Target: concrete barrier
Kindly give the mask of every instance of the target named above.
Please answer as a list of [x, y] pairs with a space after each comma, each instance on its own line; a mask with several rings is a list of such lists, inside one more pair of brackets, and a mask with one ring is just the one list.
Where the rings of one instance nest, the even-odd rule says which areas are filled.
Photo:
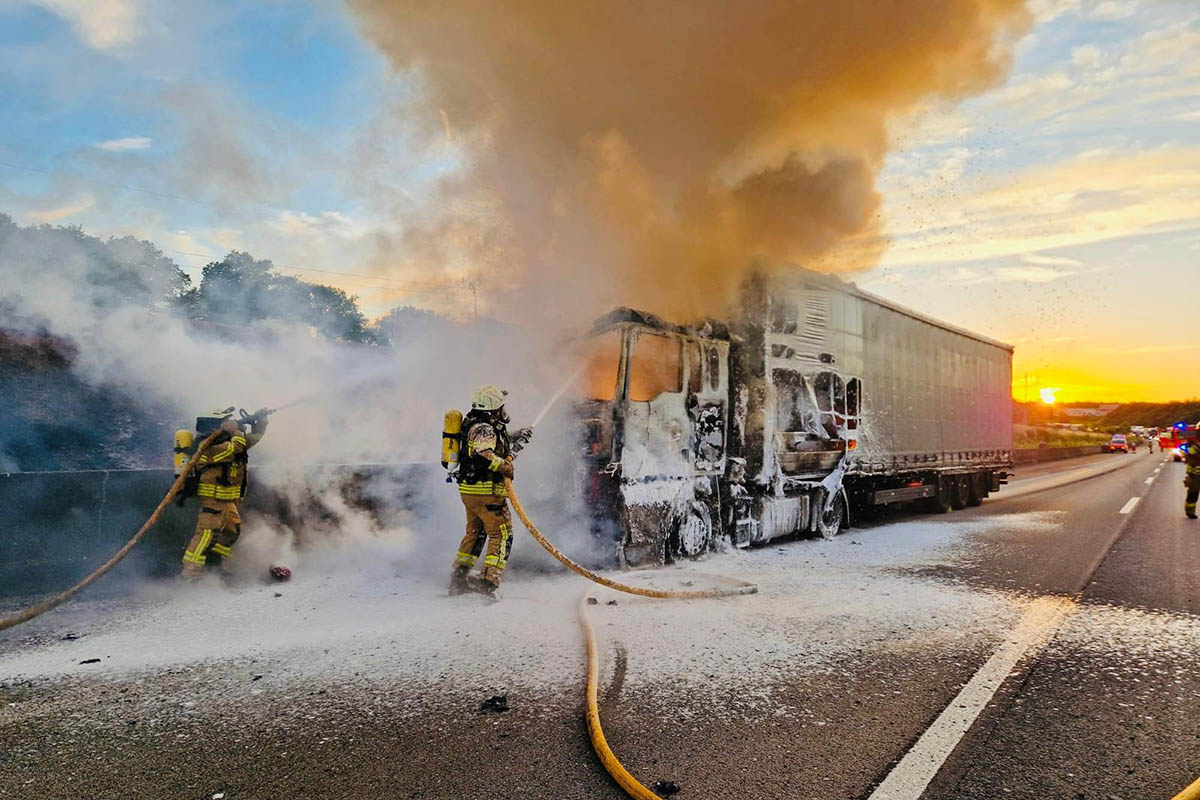
[[1103, 453], [1103, 445], [1088, 445], [1087, 446], [1026, 448], [1013, 449], [1013, 464], [1031, 464]]

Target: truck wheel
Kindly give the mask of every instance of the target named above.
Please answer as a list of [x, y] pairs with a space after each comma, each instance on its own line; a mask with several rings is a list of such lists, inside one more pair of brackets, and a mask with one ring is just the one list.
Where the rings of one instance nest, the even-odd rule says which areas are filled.
[[924, 510], [929, 513], [940, 514], [948, 513], [951, 509], [951, 494], [950, 479], [937, 478], [937, 492], [934, 496], [926, 498], [922, 501]]
[[[830, 508], [817, 516], [816, 522], [817, 532], [825, 539], [832, 539], [840, 532], [846, 519], [845, 500], [844, 494], [839, 493]], [[825, 504], [825, 498], [823, 494], [820, 498], [820, 503]]]
[[951, 507], [955, 510], [960, 510], [966, 508], [969, 502], [969, 489], [967, 476], [955, 476], [952, 480], [950, 495], [951, 495]]
[[713, 534], [711, 516], [706, 505], [700, 502], [693, 502], [689, 511], [680, 524], [677, 534], [678, 550], [681, 555], [687, 557], [697, 556], [707, 551]]
[[967, 506], [976, 507], [981, 505], [985, 496], [984, 483], [986, 477], [986, 473], [973, 473], [967, 477], [968, 493]]

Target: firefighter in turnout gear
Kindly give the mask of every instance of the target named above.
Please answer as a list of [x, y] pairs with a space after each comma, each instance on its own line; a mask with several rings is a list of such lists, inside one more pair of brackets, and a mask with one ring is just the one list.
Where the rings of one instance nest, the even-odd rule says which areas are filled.
[[[531, 429], [521, 429], [511, 438], [507, 428], [508, 418], [504, 405], [507, 392], [487, 384], [474, 393], [470, 412], [463, 418], [460, 436], [461, 447], [458, 470], [455, 474], [466, 515], [466, 530], [455, 557], [450, 587], [451, 595], [474, 589], [493, 596], [499, 586], [512, 545], [513, 532], [504, 479], [514, 477], [513, 460], [521, 445], [531, 437]], [[479, 579], [469, 575], [482, 553], [484, 561]]]
[[194, 534], [187, 546], [183, 559], [182, 575], [187, 578], [199, 577], [214, 556], [220, 557], [221, 569], [227, 571], [233, 547], [241, 533], [241, 520], [237, 504], [246, 496], [247, 486], [246, 470], [248, 461], [247, 451], [261, 440], [267, 427], [266, 409], [256, 413], [248, 431], [243, 431], [233, 414], [233, 407], [214, 411], [197, 420], [198, 435], [204, 436], [219, 426], [221, 432], [207, 449], [188, 466], [197, 473], [196, 494], [201, 505]]
[[1185, 513], [1188, 518], [1197, 519], [1197, 503], [1200, 498], [1200, 421], [1196, 426], [1197, 434], [1191, 441], [1183, 445], [1185, 449], [1184, 458], [1186, 471], [1184, 483], [1187, 488], [1185, 503]]

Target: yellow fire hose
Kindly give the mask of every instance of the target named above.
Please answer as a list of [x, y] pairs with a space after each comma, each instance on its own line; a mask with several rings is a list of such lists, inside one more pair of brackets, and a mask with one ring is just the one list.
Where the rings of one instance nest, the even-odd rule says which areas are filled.
[[[58, 606], [101, 577], [109, 571], [129, 553], [159, 519], [166, 508], [181, 488], [191, 470], [184, 470], [176, 479], [153, 513], [132, 538], [105, 562], [75, 585], [66, 590], [0, 619], [0, 630], [4, 630], [26, 622]], [[197, 447], [196, 456], [200, 455], [220, 432], [219, 428], [207, 436]]]
[[1200, 779], [1197, 779], [1171, 800], [1196, 800], [1200, 799]]
[[[597, 756], [608, 773], [625, 792], [636, 800], [663, 800], [660, 796], [641, 783], [624, 767], [608, 745], [601, 723], [598, 702], [599, 656], [593, 629], [587, 617], [587, 593], [580, 597], [578, 617], [585, 639], [587, 652], [586, 703], [586, 717], [590, 739]], [[758, 591], [756, 585], [737, 580], [735, 586], [689, 591], [677, 591], [641, 588], [617, 582], [597, 574], [573, 562], [544, 537], [530, 519], [522, 506], [511, 481], [505, 480], [508, 497], [515, 512], [535, 540], [548, 552], [570, 570], [596, 583], [621, 592], [654, 598], [685, 599], [711, 598], [754, 594]]]
[[621, 592], [648, 597], [671, 599], [693, 599], [722, 597], [755, 594], [758, 590], [756, 585], [743, 581], [736, 581], [736, 586], [690, 591], [677, 591], [643, 588], [621, 583], [601, 576], [574, 562], [566, 556], [544, 537], [530, 519], [522, 506], [511, 481], [506, 478], [505, 483], [508, 497], [515, 512], [535, 540], [556, 559], [570, 570], [596, 583]]

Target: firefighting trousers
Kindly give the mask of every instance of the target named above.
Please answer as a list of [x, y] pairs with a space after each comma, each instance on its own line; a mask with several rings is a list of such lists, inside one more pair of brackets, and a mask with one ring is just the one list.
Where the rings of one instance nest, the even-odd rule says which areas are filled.
[[225, 568], [232, 556], [232, 547], [240, 536], [241, 520], [236, 501], [202, 498], [196, 528], [183, 557], [183, 574], [189, 576], [200, 575], [211, 556], [221, 556], [221, 566]]
[[1200, 476], [1192, 480], [1190, 486], [1188, 487], [1185, 502], [1185, 513], [1189, 515], [1195, 515], [1197, 512], [1197, 504], [1200, 499]]
[[473, 568], [487, 543], [481, 576], [494, 585], [499, 585], [512, 546], [513, 532], [510, 513], [506, 497], [491, 495], [460, 495], [466, 511], [466, 531], [455, 558], [455, 568]]

